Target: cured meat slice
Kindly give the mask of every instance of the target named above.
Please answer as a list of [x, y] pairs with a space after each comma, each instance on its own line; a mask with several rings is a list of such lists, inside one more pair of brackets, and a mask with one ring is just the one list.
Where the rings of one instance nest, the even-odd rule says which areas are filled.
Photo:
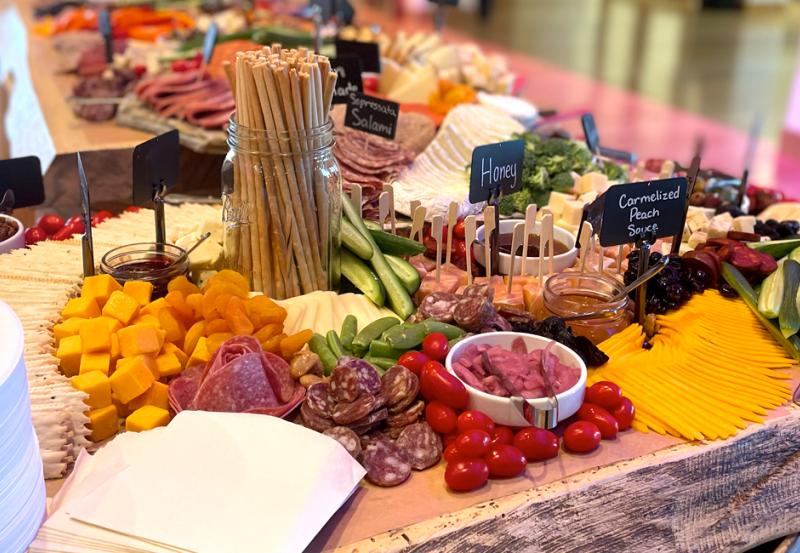
[[333, 406], [333, 401], [330, 396], [328, 383], [320, 382], [311, 386], [307, 389], [305, 402], [312, 411], [321, 416], [330, 417]]
[[332, 411], [332, 418], [337, 424], [344, 425], [358, 421], [373, 411], [382, 407], [385, 403], [385, 398], [380, 395], [363, 395], [354, 401], [350, 402], [340, 402], [335, 405]]
[[261, 352], [262, 362], [265, 373], [278, 399], [282, 402], [289, 402], [293, 397], [296, 389], [300, 386], [292, 379], [288, 363], [280, 357], [270, 352]]
[[191, 409], [222, 412], [240, 412], [259, 407], [275, 407], [280, 404], [268, 380], [262, 364], [261, 354], [255, 353], [248, 353], [241, 356], [205, 378], [199, 388], [195, 397], [190, 405]]
[[481, 329], [485, 321], [491, 317], [493, 309], [492, 305], [484, 298], [478, 297], [467, 296], [460, 298], [453, 311], [453, 317], [458, 325], [465, 330], [472, 332], [476, 332]]
[[321, 416], [313, 411], [305, 401], [300, 408], [300, 413], [303, 425], [318, 432], [323, 432], [328, 429], [336, 426], [336, 425], [331, 418]]
[[441, 457], [442, 451], [442, 443], [440, 437], [430, 426], [427, 422], [420, 422], [406, 426], [400, 434], [397, 440], [396, 444], [405, 456], [412, 468], [418, 470], [423, 470], [436, 464]]
[[275, 407], [257, 407], [246, 410], [245, 413], [271, 415], [271, 416], [284, 417], [296, 409], [302, 402], [305, 396], [304, 390], [300, 385], [294, 390], [293, 394], [285, 404]]
[[400, 412], [413, 402], [416, 398], [419, 391], [419, 380], [417, 376], [407, 368], [400, 365], [395, 365], [388, 370], [383, 376], [381, 380], [381, 392], [386, 398], [387, 403], [392, 413]]
[[402, 411], [387, 418], [387, 425], [391, 427], [404, 427], [416, 422], [425, 410], [425, 404], [423, 400], [419, 400], [403, 411]]
[[409, 478], [411, 471], [411, 467], [402, 450], [393, 442], [384, 436], [380, 435], [367, 438], [363, 446], [362, 463], [367, 472], [366, 479], [379, 486], [388, 487], [399, 485]]
[[324, 431], [323, 434], [339, 442], [354, 459], [358, 459], [362, 452], [361, 442], [359, 437], [354, 431], [347, 427], [341, 426], [336, 426]]
[[203, 378], [207, 377], [237, 358], [245, 354], [261, 352], [262, 350], [261, 346], [257, 339], [251, 336], [236, 336], [226, 341], [220, 346], [207, 364], [203, 373]]
[[194, 398], [200, 385], [202, 374], [204, 370], [204, 365], [193, 365], [184, 370], [182, 374], [170, 382], [168, 392], [168, 399], [170, 406], [176, 414], [186, 408]]
[[433, 292], [425, 297], [419, 305], [417, 318], [423, 320], [429, 318], [433, 318], [440, 322], [449, 323], [453, 321], [453, 312], [459, 300], [458, 296], [455, 293], [438, 291], [440, 292]]
[[358, 374], [355, 368], [341, 365], [337, 365], [332, 372], [329, 387], [331, 395], [336, 401], [343, 402], [354, 402], [359, 396], [361, 391]]
[[387, 419], [389, 415], [387, 408], [382, 408], [374, 411], [365, 417], [347, 425], [350, 428], [360, 435], [366, 434], [381, 422]]

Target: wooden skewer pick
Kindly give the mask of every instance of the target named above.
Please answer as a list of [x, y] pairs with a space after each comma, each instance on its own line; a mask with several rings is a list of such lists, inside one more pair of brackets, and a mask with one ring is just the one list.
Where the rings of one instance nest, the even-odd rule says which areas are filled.
[[523, 257], [520, 274], [521, 276], [525, 276], [527, 273], [527, 265], [529, 246], [529, 238], [534, 229], [537, 211], [537, 204], [531, 204], [526, 207], [524, 228], [523, 247], [522, 255]]
[[[522, 241], [525, 223], [520, 222], [515, 225], [513, 229], [512, 238], [511, 251], [510, 270], [508, 276], [507, 291], [510, 295], [512, 288], [514, 275], [516, 274], [516, 269], [515, 264], [517, 256], [517, 251]], [[523, 265], [525, 258], [523, 253]]]
[[442, 242], [443, 218], [440, 214], [433, 217], [432, 224], [432, 235], [436, 241], [436, 265], [435, 280], [438, 284], [440, 282], [441, 264]]
[[585, 272], [586, 263], [589, 252], [589, 242], [593, 232], [592, 224], [585, 220], [580, 231], [579, 250], [579, 262], [580, 272]]
[[416, 212], [416, 208], [420, 206], [421, 205], [421, 201], [417, 200], [411, 200], [409, 204], [410, 210], [409, 215], [413, 217], [414, 213]]
[[351, 184], [351, 199], [353, 204], [356, 208], [359, 215], [362, 215], [362, 187], [357, 184]]
[[549, 219], [545, 222], [543, 221], [549, 228], [547, 229], [548, 239], [548, 274], [554, 274], [554, 251], [555, 247], [554, 230], [554, 218], [551, 212]]
[[475, 241], [476, 229], [476, 219], [475, 215], [469, 215], [464, 219], [465, 233], [466, 259], [467, 273], [467, 282], [470, 286], [473, 282], [472, 265], [472, 245]]
[[552, 233], [553, 223], [553, 217], [552, 213], [547, 213], [542, 219], [541, 223], [539, 253], [539, 262], [538, 266], [539, 270], [539, 279], [540, 287], [544, 287], [544, 253], [548, 243], [548, 232]]
[[396, 220], [395, 205], [393, 185], [389, 184], [384, 184], [383, 189], [388, 195], [389, 218], [390, 222], [391, 233], [396, 235]]
[[484, 223], [484, 234], [485, 266], [487, 278], [492, 276], [491, 258], [491, 238], [492, 234], [495, 229], [495, 207], [490, 205], [485, 208], [483, 213]]
[[[598, 266], [598, 273], [603, 274], [605, 269], [604, 264], [605, 260], [604, 253], [604, 249], [599, 241], [599, 237], [597, 237], [596, 244], [597, 244]], [[595, 237], [593, 237], [592, 242], [593, 246], [595, 243]]]
[[422, 232], [424, 225], [426, 212], [426, 208], [422, 205], [418, 205], [412, 214], [412, 223], [410, 237], [412, 240], [416, 240], [422, 243]]
[[619, 245], [618, 248], [616, 264], [617, 264], [617, 274], [622, 274], [622, 263], [624, 251], [624, 245]]
[[385, 223], [387, 218], [389, 214], [389, 194], [386, 192], [382, 192], [379, 196], [379, 218], [378, 222], [382, 230], [385, 230]]
[[458, 204], [455, 202], [451, 202], [448, 209], [447, 232], [446, 260], [446, 264], [451, 264], [453, 229], [457, 221], [457, 216]]

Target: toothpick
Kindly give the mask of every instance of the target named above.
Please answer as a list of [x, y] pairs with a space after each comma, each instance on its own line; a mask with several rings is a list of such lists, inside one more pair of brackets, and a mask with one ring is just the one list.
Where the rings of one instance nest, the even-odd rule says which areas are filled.
[[426, 208], [418, 204], [412, 213], [412, 222], [410, 238], [417, 241], [422, 242], [422, 232], [424, 225], [426, 212]]
[[409, 215], [413, 217], [417, 207], [421, 206], [421, 201], [417, 200], [411, 200], [409, 204], [410, 208], [410, 210]]
[[357, 184], [351, 184], [351, 193], [350, 191], [351, 199], [353, 204], [356, 208], [360, 217], [362, 214], [362, 187]]
[[[604, 264], [604, 250], [602, 246], [599, 241], [599, 236], [597, 240], [597, 244], [598, 266], [597, 266], [599, 274], [603, 274], [605, 269]], [[593, 248], [595, 243], [595, 237], [593, 237], [592, 240]]]
[[591, 223], [587, 221], [584, 221], [580, 230], [579, 251], [579, 265], [581, 273], [585, 272], [586, 263], [589, 252], [589, 246], [590, 238], [593, 233], [593, 227]]
[[554, 226], [554, 218], [551, 213], [547, 223], [548, 227], [548, 274], [554, 274], [554, 250], [555, 246], [554, 231], [553, 224]]
[[521, 222], [514, 225], [512, 236], [510, 270], [508, 277], [507, 289], [507, 293], [510, 294], [512, 289], [513, 279], [516, 272], [515, 267], [515, 263], [517, 255], [517, 251], [522, 241], [522, 237], [526, 223]]
[[552, 234], [553, 222], [553, 214], [548, 212], [542, 219], [540, 233], [539, 258], [539, 262], [538, 266], [539, 272], [539, 281], [540, 287], [544, 287], [544, 255], [545, 249], [548, 243], [548, 231]]
[[527, 265], [529, 246], [529, 242], [530, 234], [533, 232], [535, 225], [537, 210], [537, 204], [531, 204], [526, 207], [524, 228], [523, 249], [522, 253], [523, 257], [520, 274], [521, 276], [525, 276], [527, 273]]
[[443, 218], [441, 215], [435, 215], [432, 220], [432, 235], [436, 241], [436, 266], [435, 279], [436, 283], [440, 283], [441, 264], [442, 242]]
[[389, 194], [386, 192], [382, 192], [379, 196], [379, 223], [381, 230], [385, 230], [385, 222], [388, 216], [389, 212]]
[[451, 264], [453, 229], [457, 221], [458, 204], [455, 202], [451, 202], [448, 209], [447, 222], [448, 226], [447, 231], [446, 264]]
[[495, 229], [495, 206], [487, 206], [484, 210], [483, 214], [484, 242], [485, 266], [487, 277], [491, 277], [492, 273], [491, 260], [491, 237], [492, 233]]
[[472, 266], [472, 244], [474, 243], [476, 234], [476, 219], [475, 215], [469, 215], [464, 219], [465, 233], [466, 259], [467, 273], [467, 284], [471, 285], [473, 281]]
[[624, 251], [624, 245], [619, 245], [618, 248], [616, 263], [617, 265], [617, 275], [622, 274], [622, 262]]
[[388, 199], [389, 215], [391, 231], [392, 234], [396, 234], [396, 222], [395, 205], [393, 185], [389, 184], [384, 184], [383, 189], [388, 195]]

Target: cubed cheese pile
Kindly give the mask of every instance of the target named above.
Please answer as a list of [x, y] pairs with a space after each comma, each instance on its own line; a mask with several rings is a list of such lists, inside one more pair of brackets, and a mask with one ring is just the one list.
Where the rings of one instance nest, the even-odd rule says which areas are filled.
[[88, 394], [87, 403], [93, 441], [99, 441], [114, 435], [119, 430], [119, 417], [124, 418], [126, 431], [140, 431], [164, 425], [169, 421], [168, 381], [189, 366], [207, 363], [222, 343], [236, 335], [252, 335], [258, 338], [264, 349], [288, 359], [305, 345], [312, 333], [308, 329], [288, 337], [282, 330], [287, 311], [262, 295], [250, 298], [247, 280], [236, 272], [225, 270], [214, 276], [202, 290], [183, 276], [169, 282], [167, 296], [151, 301], [152, 284], [141, 281], [129, 281], [122, 286], [108, 274], [85, 277], [80, 296], [70, 300], [62, 312], [63, 321], [54, 326], [60, 368], [76, 388]]

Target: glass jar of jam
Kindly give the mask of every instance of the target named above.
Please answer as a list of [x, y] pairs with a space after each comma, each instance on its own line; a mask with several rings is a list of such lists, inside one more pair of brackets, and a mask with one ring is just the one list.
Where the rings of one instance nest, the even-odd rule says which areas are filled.
[[135, 243], [116, 248], [109, 251], [103, 256], [100, 265], [101, 272], [112, 275], [120, 284], [134, 279], [153, 283], [153, 299], [166, 296], [168, 282], [177, 276], [188, 275], [189, 269], [189, 262], [184, 249], [171, 244], [143, 243]]
[[[593, 344], [597, 344], [627, 327], [633, 318], [629, 306], [629, 298], [625, 295], [621, 300], [611, 301], [614, 297], [624, 289], [623, 284], [612, 277], [604, 274], [594, 273], [564, 272], [551, 276], [545, 284], [543, 294], [543, 308], [545, 316], [578, 317], [567, 322], [574, 334], [588, 338]], [[589, 314], [600, 311], [607, 311], [603, 316], [589, 317]], [[586, 318], [579, 317], [587, 314]]]

